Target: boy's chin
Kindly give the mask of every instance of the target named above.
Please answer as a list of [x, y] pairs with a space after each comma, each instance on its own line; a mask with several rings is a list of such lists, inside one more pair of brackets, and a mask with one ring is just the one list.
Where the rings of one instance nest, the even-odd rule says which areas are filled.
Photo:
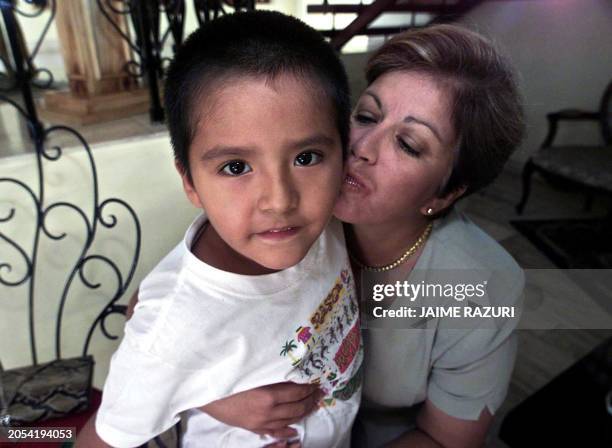
[[306, 255], [306, 253], [300, 254], [289, 254], [285, 253], [276, 257], [269, 253], [268, 256], [261, 257], [257, 260], [255, 260], [258, 264], [267, 269], [274, 271], [279, 271], [283, 270], [288, 269], [300, 263]]

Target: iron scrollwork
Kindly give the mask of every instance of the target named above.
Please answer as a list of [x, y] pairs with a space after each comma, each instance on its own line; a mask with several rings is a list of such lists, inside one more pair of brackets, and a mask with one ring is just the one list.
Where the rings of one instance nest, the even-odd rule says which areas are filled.
[[[14, 276], [15, 265], [0, 254], [0, 284], [7, 288], [27, 284], [28, 304], [28, 324], [32, 362], [37, 365], [38, 357], [34, 319], [36, 276], [41, 237], [56, 241], [62, 240], [68, 235], [64, 232], [51, 231], [48, 224], [48, 217], [59, 209], [70, 211], [83, 222], [85, 230], [85, 241], [61, 291], [55, 324], [55, 356], [61, 358], [62, 337], [61, 328], [67, 297], [77, 278], [85, 287], [94, 290], [102, 286], [89, 278], [86, 267], [94, 263], [102, 263], [114, 273], [117, 283], [115, 290], [96, 317], [87, 334], [82, 353], [86, 355], [94, 331], [99, 326], [103, 334], [113, 340], [117, 337], [107, 332], [106, 318], [125, 309], [116, 303], [126, 291], [132, 280], [139, 257], [141, 242], [141, 231], [138, 217], [130, 205], [119, 198], [99, 199], [98, 176], [92, 151], [85, 139], [76, 131], [70, 127], [58, 125], [45, 128], [38, 118], [28, 80], [32, 75], [28, 61], [24, 56], [16, 33], [17, 25], [10, 1], [0, 1], [0, 6], [10, 42], [19, 86], [23, 94], [23, 105], [1, 94], [0, 99], [12, 105], [27, 124], [34, 145], [37, 171], [37, 186], [33, 187], [16, 178], [0, 177], [0, 187], [11, 186], [24, 192], [30, 198], [34, 211], [35, 223], [31, 247], [26, 247], [0, 231], [0, 245], [5, 253], [15, 253], [24, 265], [23, 274]], [[45, 197], [45, 164], [54, 163], [62, 158], [62, 148], [58, 146], [49, 146], [50, 136], [60, 133], [67, 133], [75, 139], [85, 151], [87, 164], [91, 177], [91, 186], [93, 193], [91, 208], [88, 212], [69, 201], [58, 201], [48, 204]], [[130, 266], [124, 274], [114, 259], [93, 251], [93, 244], [100, 228], [113, 229], [118, 223], [117, 215], [111, 211], [111, 207], [123, 209], [129, 217], [134, 230], [135, 240]], [[8, 212], [0, 211], [0, 225], [19, 217], [15, 207], [11, 207]]]
[[[175, 51], [181, 45], [184, 33], [185, 13], [185, 4], [183, 0], [96, 0], [100, 11], [137, 57], [126, 63], [125, 70], [129, 75], [135, 78], [142, 78], [149, 90], [151, 103], [150, 114], [151, 120], [155, 122], [163, 121], [163, 110], [160, 99], [159, 82], [164, 76], [164, 70], [168, 60], [162, 54], [171, 36], [173, 41], [172, 50]], [[126, 28], [116, 21], [116, 17], [127, 19], [121, 21], [126, 24], [130, 22], [134, 31], [134, 39]], [[168, 24], [165, 30], [161, 31], [161, 15], [165, 15]]]
[[[173, 55], [183, 42], [184, 34], [186, 4], [185, 0], [96, 0], [100, 11], [116, 31], [128, 45], [137, 58], [126, 62], [125, 71], [133, 77], [144, 80], [149, 90], [151, 103], [150, 114], [151, 120], [155, 122], [163, 121], [163, 110], [160, 97], [159, 82], [165, 77], [165, 70], [170, 59], [163, 54], [172, 36], [171, 48]], [[255, 9], [255, 0], [193, 0], [196, 17], [200, 25], [230, 12], [229, 7], [235, 12]], [[123, 16], [122, 23], [130, 23], [135, 37], [131, 37], [129, 31], [115, 19]], [[161, 32], [161, 15], [166, 17], [167, 27]]]
[[[28, 80], [34, 87], [45, 89], [50, 88], [54, 82], [54, 77], [52, 73], [49, 69], [41, 67], [37, 67], [34, 62], [37, 55], [56, 15], [56, 0], [1, 0], [2, 7], [14, 15], [18, 15], [28, 19], [36, 18], [42, 16], [45, 12], [49, 11], [49, 16], [36, 40], [32, 50], [28, 53], [25, 47], [25, 40], [21, 30], [17, 25], [15, 32], [23, 52], [25, 61], [29, 69], [28, 72], [30, 76]], [[17, 73], [7, 76], [10, 81], [9, 85], [4, 86], [2, 90], [11, 90], [16, 88], [20, 83], [17, 77]], [[15, 69], [7, 57], [8, 56], [0, 56], [5, 69], [9, 72]], [[21, 3], [25, 3], [30, 9], [25, 9]]]
[[227, 7], [231, 7], [236, 12], [251, 10], [255, 10], [255, 0], [194, 0], [194, 7], [199, 25], [215, 19], [220, 16], [228, 13]]

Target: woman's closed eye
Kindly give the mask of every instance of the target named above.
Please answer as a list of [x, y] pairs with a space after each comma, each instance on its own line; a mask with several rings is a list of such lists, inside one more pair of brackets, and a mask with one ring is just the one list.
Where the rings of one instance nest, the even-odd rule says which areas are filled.
[[248, 163], [240, 160], [233, 160], [223, 165], [219, 171], [219, 173], [228, 176], [235, 177], [240, 176], [252, 171], [252, 169]]
[[363, 124], [362, 125], [374, 123], [376, 122], [376, 118], [371, 114], [363, 112], [358, 112], [353, 115], [353, 120], [359, 124]]
[[396, 138], [398, 145], [402, 151], [403, 151], [414, 157], [420, 157], [421, 154], [419, 150], [415, 149], [413, 146], [406, 142], [403, 138], [398, 136]]
[[305, 151], [297, 155], [294, 161], [294, 166], [302, 166], [300, 167], [316, 165], [321, 162], [323, 158], [322, 154], [312, 151]]

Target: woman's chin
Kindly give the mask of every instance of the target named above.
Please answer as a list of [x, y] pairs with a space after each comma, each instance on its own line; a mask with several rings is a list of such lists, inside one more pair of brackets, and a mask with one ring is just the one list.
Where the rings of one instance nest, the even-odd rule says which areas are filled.
[[358, 205], [352, 201], [347, 200], [341, 195], [338, 199], [334, 207], [333, 211], [333, 215], [338, 219], [346, 223], [354, 224], [358, 224], [363, 217], [363, 212]]

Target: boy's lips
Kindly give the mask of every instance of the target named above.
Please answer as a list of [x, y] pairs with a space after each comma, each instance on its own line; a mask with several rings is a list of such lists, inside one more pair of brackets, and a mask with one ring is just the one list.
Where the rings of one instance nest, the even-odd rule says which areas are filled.
[[298, 233], [301, 228], [300, 226], [285, 226], [283, 227], [277, 227], [261, 232], [255, 234], [263, 239], [275, 241], [286, 239], [291, 237]]

